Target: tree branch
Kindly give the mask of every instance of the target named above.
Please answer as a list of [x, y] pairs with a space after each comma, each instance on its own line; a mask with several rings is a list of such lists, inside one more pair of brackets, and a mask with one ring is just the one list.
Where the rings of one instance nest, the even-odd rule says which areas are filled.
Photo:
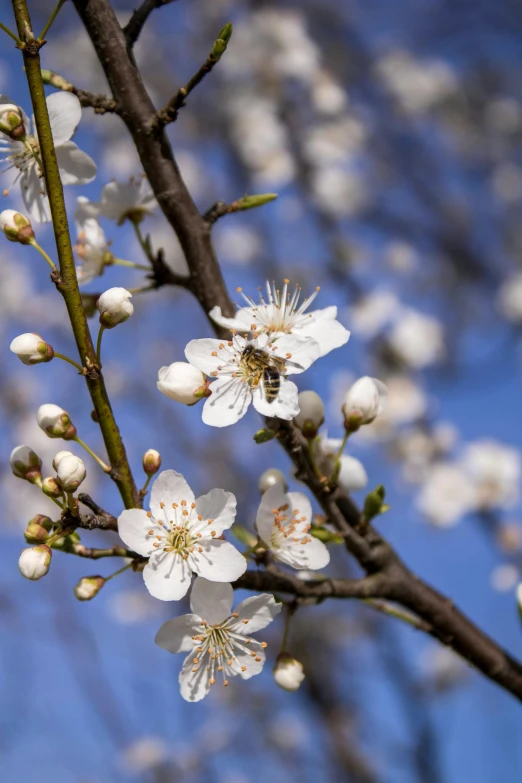
[[175, 0], [143, 0], [142, 4], [134, 11], [128, 23], [123, 29], [127, 43], [128, 50], [131, 50], [139, 37], [151, 13], [155, 10], [174, 1]]
[[[178, 236], [190, 270], [190, 288], [206, 314], [217, 304], [225, 315], [232, 315], [234, 309], [225, 287], [210, 237], [210, 225], [199, 213], [181, 177], [168, 141], [163, 134], [159, 137], [148, 132], [155, 112], [137, 69], [127, 51], [125, 39], [108, 0], [73, 0], [97, 52], [123, 119], [133, 138], [144, 169], [162, 210]], [[359, 527], [361, 514], [353, 502], [340, 488], [330, 491], [316, 477], [301, 435], [290, 423], [274, 420], [270, 424], [277, 432], [278, 437], [297, 469], [297, 475], [316, 497], [331, 522], [342, 533], [349, 551], [358, 561], [370, 579], [377, 583], [378, 591], [363, 597], [378, 597], [396, 602], [413, 613], [425, 624], [431, 635], [452, 648], [489, 678], [522, 701], [522, 666], [458, 610], [451, 601], [414, 575], [388, 543], [369, 525], [363, 532]], [[277, 577], [278, 589], [320, 592], [334, 590], [335, 579], [311, 586], [306, 583], [299, 587], [287, 574]], [[274, 573], [256, 571], [246, 573], [236, 585], [263, 590], [263, 585], [274, 584]], [[367, 582], [363, 579], [364, 588], [349, 586], [349, 590], [366, 590]]]
[[101, 372], [97, 368], [96, 357], [78, 286], [61, 180], [56, 156], [40, 67], [39, 46], [32, 38], [32, 30], [26, 0], [12, 0], [19, 35], [24, 43], [22, 47], [23, 57], [34, 113], [49, 200], [61, 273], [53, 279], [65, 301], [77, 346], [81, 364], [87, 368], [86, 382], [102, 433], [111, 466], [115, 472], [114, 478], [126, 508], [135, 506], [136, 490], [122, 439], [113, 414]]
[[103, 94], [96, 94], [77, 88], [60, 75], [48, 69], [41, 69], [43, 83], [49, 85], [66, 92], [72, 92], [79, 100], [82, 107], [93, 108], [96, 114], [103, 114], [108, 112], [115, 113], [118, 111], [116, 102], [108, 96]]

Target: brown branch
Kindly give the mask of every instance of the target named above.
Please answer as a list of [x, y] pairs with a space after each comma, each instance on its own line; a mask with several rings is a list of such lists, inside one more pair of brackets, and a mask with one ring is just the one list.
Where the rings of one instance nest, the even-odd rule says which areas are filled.
[[80, 523], [76, 523], [78, 527], [91, 530], [96, 529], [118, 531], [118, 520], [108, 512], [103, 509], [86, 493], [79, 493], [78, 500], [94, 513], [91, 515], [82, 515], [80, 518]]
[[151, 131], [156, 134], [161, 132], [167, 124], [175, 122], [178, 116], [180, 110], [185, 104], [185, 100], [190, 93], [198, 86], [208, 73], [210, 73], [219, 61], [226, 48], [232, 32], [232, 26], [230, 22], [223, 28], [214, 44], [213, 48], [206, 60], [203, 64], [187, 83], [184, 87], [181, 87], [162, 109], [158, 111], [151, 121]]
[[175, 0], [143, 0], [142, 4], [134, 11], [128, 23], [123, 29], [126, 38], [128, 50], [131, 50], [139, 37], [151, 13], [155, 10], [174, 1]]
[[41, 69], [42, 80], [44, 84], [49, 85], [66, 92], [71, 92], [78, 97], [82, 107], [93, 108], [95, 113], [102, 114], [109, 112], [117, 113], [118, 109], [116, 102], [108, 96], [103, 94], [96, 94], [77, 88], [59, 74], [48, 69]]
[[[108, 0], [73, 0], [97, 52], [114, 96], [120, 107], [120, 115], [130, 131], [147, 177], [163, 211], [178, 237], [190, 270], [189, 286], [206, 314], [217, 304], [225, 315], [230, 315], [235, 311], [227, 292], [211, 241], [209, 224], [197, 209], [182, 179], [167, 138], [148, 132], [156, 112], [135, 65], [127, 50], [125, 38]], [[297, 468], [298, 476], [315, 496], [330, 520], [344, 536], [348, 550], [358, 561], [370, 579], [377, 577], [378, 593], [372, 596], [394, 601], [410, 611], [426, 624], [430, 634], [453, 649], [485, 675], [522, 701], [522, 666], [456, 608], [451, 600], [439, 593], [412, 573], [388, 543], [370, 525], [363, 531], [359, 530], [360, 512], [350, 498], [339, 488], [331, 491], [316, 478], [301, 434], [290, 424], [276, 420], [271, 423], [281, 443]], [[243, 578], [256, 589], [262, 589], [263, 580], [274, 582], [274, 573], [249, 572]], [[314, 591], [331, 591], [332, 579], [313, 587]], [[297, 588], [293, 580], [286, 576], [277, 589], [284, 590], [283, 586]], [[313, 590], [305, 582], [301, 590]]]

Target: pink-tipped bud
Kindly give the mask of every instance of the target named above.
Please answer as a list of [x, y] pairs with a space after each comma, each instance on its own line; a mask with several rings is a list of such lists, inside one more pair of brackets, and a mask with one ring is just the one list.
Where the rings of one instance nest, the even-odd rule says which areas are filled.
[[15, 210], [7, 209], [0, 212], [0, 228], [3, 232], [9, 241], [18, 242], [22, 244], [30, 244], [34, 239], [34, 232], [29, 218]]
[[148, 449], [143, 456], [143, 470], [147, 476], [152, 476], [156, 474], [160, 469], [162, 460], [159, 452], [153, 449]]

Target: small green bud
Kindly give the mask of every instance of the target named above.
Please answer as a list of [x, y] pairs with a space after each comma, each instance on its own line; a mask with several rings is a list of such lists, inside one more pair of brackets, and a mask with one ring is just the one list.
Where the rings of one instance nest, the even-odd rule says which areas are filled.
[[314, 537], [326, 544], [340, 544], [344, 543], [344, 539], [337, 534], [325, 528], [320, 526], [312, 525], [311, 529], [310, 534]]
[[276, 433], [269, 428], [262, 428], [256, 432], [253, 439], [257, 444], [261, 444], [270, 441], [276, 437]]
[[54, 72], [48, 69], [41, 69], [41, 74], [43, 83], [65, 91], [72, 91], [72, 85], [65, 78]]
[[211, 57], [215, 60], [219, 61], [221, 57], [226, 50], [229, 41], [231, 37], [233, 28], [232, 23], [227, 23], [222, 29], [219, 34], [218, 37], [214, 43], [211, 53]]
[[375, 489], [366, 496], [364, 504], [364, 511], [363, 511], [365, 519], [369, 521], [378, 515], [388, 510], [389, 506], [384, 505], [383, 502], [385, 495], [385, 489], [383, 485], [378, 485]]
[[275, 200], [278, 196], [278, 194], [272, 193], [265, 193], [267, 194], [247, 195], [235, 201], [233, 205], [235, 211], [243, 211], [262, 206]]
[[41, 488], [43, 493], [48, 497], [57, 499], [63, 496], [63, 491], [55, 478], [50, 476], [43, 479]]
[[27, 527], [24, 532], [24, 536], [26, 541], [30, 544], [38, 544], [45, 543], [48, 537], [48, 531], [42, 526], [38, 524], [29, 523]]

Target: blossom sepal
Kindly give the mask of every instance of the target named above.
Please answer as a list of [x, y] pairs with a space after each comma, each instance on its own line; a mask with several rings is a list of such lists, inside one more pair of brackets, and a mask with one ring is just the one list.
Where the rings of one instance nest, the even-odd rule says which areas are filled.
[[34, 240], [35, 236], [31, 221], [25, 215], [15, 210], [7, 209], [0, 212], [0, 230], [2, 230], [8, 240], [14, 242], [18, 242], [22, 244], [31, 244]]
[[23, 114], [18, 106], [14, 104], [2, 104], [0, 107], [0, 131], [13, 140], [18, 141], [24, 141], [26, 135], [26, 131]]
[[11, 453], [10, 458], [10, 466], [13, 474], [17, 477], [32, 483], [40, 483], [42, 474], [41, 475], [42, 460], [29, 446], [17, 446]]

